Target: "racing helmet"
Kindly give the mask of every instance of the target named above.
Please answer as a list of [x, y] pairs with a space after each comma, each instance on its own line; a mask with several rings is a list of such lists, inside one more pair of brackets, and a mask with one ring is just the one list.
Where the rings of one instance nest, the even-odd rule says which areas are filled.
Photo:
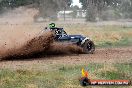
[[49, 28], [55, 28], [56, 27], [55, 23], [50, 23], [49, 26]]

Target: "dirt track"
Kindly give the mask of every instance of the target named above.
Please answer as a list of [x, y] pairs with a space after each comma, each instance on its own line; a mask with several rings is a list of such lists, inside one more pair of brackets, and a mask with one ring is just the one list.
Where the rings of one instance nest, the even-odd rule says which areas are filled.
[[[18, 60], [10, 61], [1, 61], [0, 64], [0, 68], [11, 68], [15, 69], [20, 68], [24, 68], [28, 69], [33, 68], [33, 65], [36, 68], [49, 68], [50, 65], [63, 64], [81, 64], [94, 62], [97, 63], [117, 63], [115, 62], [121, 63], [128, 62], [132, 63], [132, 47], [127, 47], [125, 48], [102, 48], [96, 49], [96, 50], [95, 54], [80, 54], [64, 55], [46, 56], [39, 58], [33, 58], [27, 59], [23, 58]], [[25, 8], [19, 8], [11, 12], [7, 13], [0, 17], [1, 30], [0, 35], [0, 53], [4, 53], [10, 49], [18, 48], [22, 46], [22, 44], [29, 40], [30, 40], [36, 35], [44, 28], [46, 24], [37, 24], [33, 23], [33, 16], [38, 12], [35, 10], [29, 9], [25, 10]], [[21, 12], [22, 12], [25, 11], [25, 13], [20, 13]], [[18, 13], [15, 15], [16, 11]], [[19, 12], [20, 14], [18, 14]], [[99, 25], [101, 25], [100, 23]], [[124, 22], [123, 23], [124, 25]]]
[[39, 58], [33, 58], [26, 60], [20, 60], [8, 61], [4, 61], [0, 62], [0, 68], [10, 68], [14, 69], [23, 68], [30, 69], [34, 67], [35, 66], [39, 66], [34, 68], [38, 68], [36, 69], [40, 68], [43, 69], [47, 68], [45, 67], [49, 65], [64, 64], [63, 65], [67, 64], [71, 65], [69, 64], [81, 64], [94, 62], [97, 63], [123, 63], [127, 62], [131, 63], [132, 61], [132, 47], [128, 47], [126, 48], [101, 48], [96, 50], [95, 54], [87, 54], [71, 55], [61, 55], [51, 56], [47, 56]]

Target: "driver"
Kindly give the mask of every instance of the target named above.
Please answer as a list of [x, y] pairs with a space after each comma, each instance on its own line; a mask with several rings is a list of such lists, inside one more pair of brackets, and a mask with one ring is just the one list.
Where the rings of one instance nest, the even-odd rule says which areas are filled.
[[56, 27], [55, 23], [51, 23], [50, 25], [49, 23], [49, 28], [52, 29]]
[[50, 30], [54, 30], [56, 34], [57, 35], [61, 35], [62, 34], [62, 30], [60, 30], [56, 27], [55, 23], [53, 23], [49, 24], [49, 26]]
[[48, 27], [45, 27], [46, 31], [48, 29], [52, 30], [56, 27], [55, 23], [50, 23]]

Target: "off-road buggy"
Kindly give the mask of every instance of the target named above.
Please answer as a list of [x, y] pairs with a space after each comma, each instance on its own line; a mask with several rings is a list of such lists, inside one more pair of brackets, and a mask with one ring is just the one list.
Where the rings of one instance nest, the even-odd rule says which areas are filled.
[[91, 41], [89, 37], [85, 37], [81, 35], [69, 35], [65, 32], [63, 28], [60, 28], [56, 27], [54, 23], [50, 23], [52, 24], [49, 24], [49, 28], [46, 27], [46, 29], [48, 29], [53, 32], [55, 36], [54, 37], [55, 41], [62, 42], [69, 42], [73, 44], [77, 44], [75, 45], [82, 47], [84, 52], [85, 53], [89, 54], [93, 54], [95, 50], [95, 46], [93, 42], [94, 41]]

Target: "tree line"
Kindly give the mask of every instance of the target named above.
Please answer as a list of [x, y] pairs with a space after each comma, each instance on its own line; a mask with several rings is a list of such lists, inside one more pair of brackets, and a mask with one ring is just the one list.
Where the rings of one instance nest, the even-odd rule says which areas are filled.
[[0, 0], [0, 9], [2, 14], [2, 10], [3, 11], [7, 9], [13, 9], [17, 7], [22, 6], [32, 5], [32, 7], [38, 9], [40, 13], [40, 15], [44, 18], [49, 17], [51, 14], [53, 17], [53, 14], [57, 14], [57, 11], [62, 10], [64, 9], [62, 8], [65, 8], [71, 5], [72, 1], [73, 0]]
[[126, 18], [124, 19], [128, 18], [132, 18], [132, 0], [79, 0], [82, 5], [82, 8], [86, 10], [87, 11], [86, 20], [89, 21], [96, 21], [97, 16], [100, 20], [108, 20], [108, 16], [109, 17], [116, 19], [122, 18], [122, 19]]
[[[80, 9], [86, 10], [87, 14], [86, 15], [86, 20], [89, 21], [96, 21], [97, 19], [97, 18], [101, 20], [108, 20], [108, 17], [112, 17], [116, 19], [121, 18], [132, 18], [132, 0], [79, 0], [82, 5], [82, 8]], [[46, 18], [50, 16], [54, 16], [53, 17], [57, 15], [57, 11], [64, 10], [65, 10], [65, 9], [70, 7], [72, 3], [72, 0], [0, 0], [0, 12], [4, 11], [6, 9], [13, 9], [20, 6], [32, 5], [32, 7], [37, 8], [39, 10], [40, 14], [41, 17]]]

